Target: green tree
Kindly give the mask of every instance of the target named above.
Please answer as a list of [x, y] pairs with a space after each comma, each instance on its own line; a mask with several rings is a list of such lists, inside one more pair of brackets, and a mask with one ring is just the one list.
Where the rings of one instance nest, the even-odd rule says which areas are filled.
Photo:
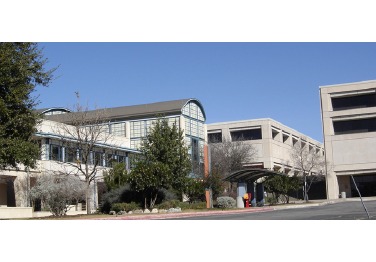
[[156, 189], [173, 189], [182, 194], [187, 190], [188, 182], [188, 175], [191, 171], [191, 162], [188, 154], [188, 150], [184, 142], [183, 132], [174, 124], [170, 127], [167, 118], [158, 118], [154, 123], [152, 129], [143, 142], [140, 150], [142, 156], [129, 176], [129, 181], [133, 188], [137, 190], [145, 192], [145, 203], [148, 202], [151, 209], [156, 200], [157, 194]]
[[159, 162], [150, 162], [148, 163], [143, 161], [138, 163], [132, 171], [128, 179], [128, 181], [133, 189], [138, 192], [142, 192], [144, 200], [144, 208], [153, 208], [157, 200], [158, 192], [161, 189], [168, 189], [171, 185], [172, 175], [171, 171], [167, 165], [163, 163]]
[[124, 185], [125, 185], [127, 178], [127, 174], [126, 167], [124, 163], [118, 163], [114, 164], [112, 169], [108, 171], [104, 171], [104, 181], [106, 185], [108, 190], [112, 190], [120, 187]]
[[185, 192], [185, 193], [188, 198], [190, 203], [197, 201], [205, 201], [205, 183], [203, 180], [194, 178], [189, 178], [187, 182], [187, 188]]
[[297, 190], [301, 187], [301, 180], [299, 177], [295, 176], [291, 176], [291, 177], [285, 174], [280, 174], [282, 175], [277, 175], [268, 177], [264, 182], [265, 189], [269, 192], [273, 192], [272, 193], [275, 199], [280, 199], [285, 203], [289, 203], [289, 200], [290, 194]]
[[213, 199], [215, 199], [223, 194], [224, 189], [226, 185], [221, 174], [215, 171], [213, 171], [207, 176], [205, 176], [203, 180], [205, 188], [210, 188], [212, 191], [212, 195]]
[[38, 103], [36, 98], [31, 95], [36, 86], [48, 86], [52, 80], [52, 73], [56, 69], [46, 70], [45, 66], [47, 59], [43, 58], [42, 51], [36, 43], [10, 43], [0, 43], [0, 168], [3, 169], [11, 167], [15, 168], [20, 164], [30, 167], [35, 167], [36, 161], [39, 155], [39, 147], [32, 139], [33, 135], [36, 131], [36, 126], [40, 116], [34, 111], [35, 107]]

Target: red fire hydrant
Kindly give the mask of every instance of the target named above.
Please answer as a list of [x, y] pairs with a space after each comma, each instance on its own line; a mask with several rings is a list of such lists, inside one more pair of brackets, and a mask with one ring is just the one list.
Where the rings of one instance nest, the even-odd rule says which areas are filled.
[[248, 193], [245, 193], [243, 196], [245, 203], [245, 207], [248, 208], [249, 208], [249, 197]]

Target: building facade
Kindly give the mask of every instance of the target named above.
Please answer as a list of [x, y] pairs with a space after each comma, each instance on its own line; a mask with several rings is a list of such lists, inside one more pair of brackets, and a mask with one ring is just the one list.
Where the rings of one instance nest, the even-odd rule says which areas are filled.
[[298, 171], [291, 158], [291, 151], [296, 143], [300, 143], [302, 147], [307, 146], [307, 150], [314, 150], [323, 155], [324, 151], [323, 144], [299, 132], [272, 119], [267, 118], [263, 119], [259, 119], [239, 121], [207, 124], [208, 143], [220, 142], [224, 139], [231, 141], [241, 139], [248, 143], [252, 144], [256, 151], [256, 155], [252, 161], [248, 163], [244, 163], [244, 167], [249, 167], [262, 168], [289, 174], [291, 175]]
[[[237, 207], [243, 207], [242, 196], [246, 193], [250, 193], [251, 197], [250, 201], [253, 206], [264, 204], [264, 195], [263, 178], [270, 173], [283, 173], [290, 176], [302, 174], [302, 170], [292, 158], [295, 148], [306, 151], [310, 155], [316, 155], [322, 158], [324, 154], [324, 149], [321, 143], [305, 135], [270, 118], [260, 119], [208, 124], [207, 129], [209, 148], [212, 143], [219, 143], [223, 141], [236, 141], [241, 140], [245, 143], [251, 144], [254, 149], [253, 155], [248, 163], [242, 163], [243, 169], [234, 171], [234, 173], [229, 175], [226, 180], [232, 182], [237, 182]], [[325, 182], [321, 181], [314, 184], [309, 193], [311, 199], [326, 198]], [[304, 190], [304, 186], [301, 191], [299, 189], [294, 197], [298, 198], [303, 198]], [[312, 169], [311, 174], [321, 172], [318, 170]], [[236, 177], [235, 181], [233, 177]]]
[[[169, 124], [175, 124], [183, 133], [192, 163], [203, 170], [207, 170], [206, 141], [206, 131], [205, 126], [206, 116], [202, 104], [196, 99], [184, 99], [178, 100], [131, 106], [86, 111], [85, 120], [89, 120], [101, 113], [101, 125], [104, 131], [104, 135], [111, 138], [104, 140], [98, 140], [98, 144], [90, 155], [91, 163], [98, 163], [98, 173], [92, 187], [92, 198], [91, 209], [95, 211], [98, 206], [98, 192], [95, 183], [103, 181], [103, 172], [109, 169], [112, 161], [125, 163], [127, 170], [131, 169], [132, 157], [139, 152], [142, 139], [150, 132], [154, 122], [160, 117], [168, 118]], [[43, 121], [38, 125], [35, 139], [41, 148], [41, 155], [36, 169], [27, 169], [21, 166], [16, 170], [3, 170], [0, 174], [0, 207], [15, 207], [19, 208], [29, 206], [27, 192], [33, 184], [35, 176], [48, 172], [71, 172], [72, 166], [68, 164], [80, 161], [80, 150], [71, 152], [63, 141], [71, 138], [68, 133], [70, 128], [74, 128], [72, 124], [72, 114], [78, 114], [64, 108], [50, 108], [38, 110], [44, 117]]]
[[352, 197], [358, 196], [354, 180], [362, 196], [376, 196], [376, 88], [376, 80], [370, 81], [324, 86], [320, 87], [321, 110], [326, 158], [328, 168], [327, 173], [327, 187], [329, 199], [336, 199], [341, 196]]

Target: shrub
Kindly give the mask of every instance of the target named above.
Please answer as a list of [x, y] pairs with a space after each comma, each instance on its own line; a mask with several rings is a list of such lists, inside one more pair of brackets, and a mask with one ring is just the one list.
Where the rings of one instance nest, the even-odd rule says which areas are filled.
[[195, 202], [190, 204], [192, 210], [193, 209], [206, 209], [206, 202]]
[[267, 203], [272, 206], [272, 205], [276, 205], [278, 203], [278, 199], [276, 197], [272, 196], [268, 197], [267, 196], [266, 201]]
[[181, 202], [178, 200], [168, 200], [170, 201], [165, 201], [157, 205], [157, 208], [160, 209], [168, 209], [172, 208], [181, 207]]
[[66, 215], [67, 211], [69, 210], [69, 206], [76, 203], [80, 200], [84, 199], [85, 193], [85, 184], [76, 177], [72, 176], [60, 175], [49, 174], [45, 174], [42, 176], [38, 177], [36, 184], [30, 191], [30, 196], [33, 201], [40, 199], [45, 206], [54, 216], [62, 216]]
[[117, 213], [121, 211], [130, 212], [128, 211], [133, 211], [140, 208], [140, 207], [137, 203], [133, 202], [129, 203], [116, 203], [112, 204], [112, 211], [115, 211]]
[[231, 208], [235, 208], [236, 206], [236, 200], [231, 197], [218, 197], [217, 200], [217, 206], [222, 209]]
[[[140, 208], [144, 203], [144, 198], [141, 192], [136, 191], [131, 189], [129, 183], [119, 188], [113, 189], [103, 195], [100, 207], [100, 212], [108, 214], [112, 209], [113, 211], [112, 205], [115, 203], [128, 203], [132, 202], [139, 203]], [[156, 204], [161, 203], [165, 198], [170, 199], [175, 197], [174, 192], [166, 190], [159, 190], [157, 194], [157, 199]], [[178, 200], [174, 200], [178, 202]]]
[[124, 211], [124, 204], [126, 203], [114, 203], [113, 205], [112, 203], [112, 208], [111, 208], [112, 210], [110, 211], [115, 211], [117, 213], [121, 211]]
[[192, 205], [188, 202], [180, 202], [178, 203], [178, 207], [179, 207], [183, 210], [192, 209], [191, 206]]

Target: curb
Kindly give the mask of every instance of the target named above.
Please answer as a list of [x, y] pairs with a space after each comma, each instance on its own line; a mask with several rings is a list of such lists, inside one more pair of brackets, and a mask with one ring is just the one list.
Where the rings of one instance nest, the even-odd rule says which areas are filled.
[[[256, 207], [240, 209], [232, 210], [215, 211], [193, 212], [170, 213], [156, 214], [150, 214], [128, 215], [116, 216], [112, 217], [102, 218], [96, 218], [93, 220], [161, 220], [177, 218], [184, 218], [206, 216], [213, 216], [230, 214], [249, 213], [255, 213], [275, 211], [287, 209], [291, 209], [311, 207], [320, 206], [339, 203], [347, 201], [361, 201], [357, 198], [347, 198], [349, 199], [327, 200], [320, 202], [312, 203], [306, 203], [286, 205], [276, 206], [268, 207], [270, 206], [262, 207]], [[376, 200], [374, 199], [362, 199], [365, 201]]]
[[140, 215], [127, 215], [107, 218], [103, 218], [97, 219], [95, 220], [160, 220], [174, 218], [200, 217], [201, 216], [211, 216], [231, 214], [246, 213], [252, 213], [265, 212], [274, 211], [274, 208], [264, 207], [262, 208], [255, 208], [226, 211], [211, 211], [201, 212], [183, 213], [185, 212], [179, 213], [160, 214]]

